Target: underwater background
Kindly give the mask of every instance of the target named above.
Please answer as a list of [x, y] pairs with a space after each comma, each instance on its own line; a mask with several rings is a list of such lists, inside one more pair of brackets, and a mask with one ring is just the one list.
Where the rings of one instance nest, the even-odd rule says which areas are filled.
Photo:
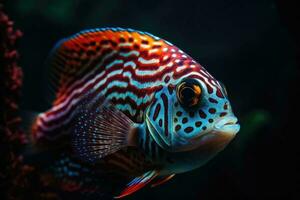
[[[120, 27], [146, 31], [171, 42], [186, 52], [226, 85], [233, 109], [241, 125], [241, 130], [228, 147], [206, 165], [188, 173], [178, 175], [166, 184], [153, 189], [147, 187], [126, 199], [216, 199], [222, 198], [235, 199], [267, 199], [271, 198], [292, 199], [299, 199], [299, 169], [296, 161], [299, 156], [297, 136], [299, 132], [298, 124], [299, 114], [299, 57], [299, 32], [296, 32], [296, 11], [300, 10], [285, 1], [263, 0], [228, 1], [222, 0], [175, 1], [167, 0], [156, 1], [90, 0], [10, 0], [5, 2], [5, 10], [14, 22], [14, 26], [24, 32], [17, 45], [20, 56], [18, 62], [23, 71], [23, 86], [21, 91], [20, 110], [44, 111], [47, 107], [44, 91], [43, 78], [43, 64], [50, 50], [58, 40], [84, 29], [106, 27]], [[18, 199], [38, 191], [39, 185], [29, 178], [29, 189], [18, 195]], [[0, 188], [1, 196], [8, 198], [7, 193], [12, 186], [7, 186], [5, 176], [1, 173], [1, 183]], [[52, 199], [47, 195], [40, 198]]]

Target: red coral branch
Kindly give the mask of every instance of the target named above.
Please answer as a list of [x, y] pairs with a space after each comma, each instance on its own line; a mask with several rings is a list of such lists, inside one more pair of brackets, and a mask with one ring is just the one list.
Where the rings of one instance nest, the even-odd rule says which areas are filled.
[[1, 142], [0, 156], [1, 160], [0, 171], [0, 191], [2, 199], [20, 199], [17, 193], [23, 190], [28, 181], [25, 177], [33, 170], [33, 167], [22, 164], [22, 157], [19, 153], [21, 149], [27, 141], [25, 133], [20, 129], [21, 119], [19, 116], [19, 108], [18, 104], [20, 99], [23, 73], [22, 75], [22, 70], [17, 63], [19, 55], [16, 49], [16, 44], [18, 40], [22, 35], [21, 31], [13, 29], [14, 24], [4, 12], [3, 9], [3, 5], [0, 4], [0, 69], [1, 105], [0, 144]]
[[[3, 7], [4, 6], [0, 5], [0, 52], [1, 74], [1, 97], [3, 108], [3, 112], [1, 112], [3, 118], [3, 122], [1, 124], [1, 128], [4, 132], [5, 136], [9, 138], [9, 140], [13, 140], [18, 138], [22, 138], [23, 133], [19, 130], [20, 120], [18, 114], [18, 101], [20, 97], [20, 91], [22, 84], [22, 69], [18, 66], [17, 61], [19, 57], [18, 53], [15, 47], [17, 41], [22, 35], [21, 31], [17, 30], [14, 30], [13, 26], [14, 24], [3, 11]], [[20, 140], [20, 142], [26, 142], [24, 141]]]
[[21, 31], [14, 28], [14, 23], [10, 20], [8, 16], [4, 11], [3, 6], [0, 1], [0, 79], [1, 97], [0, 95], [1, 104], [0, 117], [1, 115], [0, 128], [0, 199], [57, 199], [59, 198], [57, 194], [47, 189], [47, 181], [37, 167], [31, 166], [23, 162], [22, 151], [28, 142], [26, 133], [20, 129], [20, 127], [22, 120], [20, 116], [19, 103], [21, 96], [21, 91], [23, 75], [21, 67], [17, 63], [19, 56], [16, 46], [19, 39], [22, 35]]

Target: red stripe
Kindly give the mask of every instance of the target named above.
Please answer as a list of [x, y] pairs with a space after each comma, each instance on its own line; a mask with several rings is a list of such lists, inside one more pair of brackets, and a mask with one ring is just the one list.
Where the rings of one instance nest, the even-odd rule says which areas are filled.
[[[161, 77], [163, 77], [163, 75], [172, 71], [173, 71], [173, 68], [172, 67], [166, 68], [162, 71], [156, 74], [154, 75], [156, 76], [151, 75], [147, 75], [143, 76], [136, 75], [135, 70], [130, 67], [126, 67], [123, 71], [126, 72], [130, 72], [132, 76], [131, 78], [142, 83], [148, 82], [152, 82], [160, 80]], [[95, 80], [94, 84], [91, 85], [87, 88], [90, 89], [93, 87], [100, 81], [110, 73], [116, 70], [122, 69], [123, 68], [123, 64], [116, 64], [114, 67], [107, 69], [103, 75], [97, 79]], [[137, 95], [139, 92], [138, 93], [139, 88], [135, 87], [133, 85], [128, 87], [133, 89], [131, 91]], [[74, 90], [79, 89], [77, 88], [82, 88], [86, 82], [82, 82], [84, 83], [79, 84]], [[77, 97], [87, 91], [87, 89], [86, 89], [81, 93], [74, 96], [73, 99]], [[123, 80], [128, 78], [126, 76], [125, 78], [115, 79], [118, 80]], [[54, 112], [56, 112], [64, 109], [64, 107], [63, 106], [62, 108]], [[110, 78], [109, 79], [109, 80], [113, 80], [115, 76], [114, 76]], [[67, 97], [71, 94], [63, 94]], [[67, 104], [69, 104], [72, 99], [70, 99]], [[62, 98], [61, 102], [65, 101]]]
[[157, 118], [161, 108], [161, 105], [159, 104], [157, 104], [153, 115], [153, 119], [155, 122]]
[[[149, 54], [148, 50], [140, 51], [140, 56], [147, 60], [154, 59], [158, 59], [161, 61], [157, 64], [143, 64], [138, 62], [138, 57], [134, 55], [134, 54], [128, 57], [124, 57], [119, 55], [115, 55], [105, 60], [101, 66], [83, 82], [78, 84], [74, 84], [75, 80], [79, 80], [101, 61], [105, 55], [112, 51], [111, 49], [105, 53], [104, 49], [97, 58], [80, 73], [75, 74], [66, 84], [62, 85], [64, 97], [60, 97], [59, 102], [64, 102], [75, 89], [81, 88], [90, 80], [96, 77], [107, 65], [115, 60], [120, 59], [126, 62], [131, 61], [136, 63], [139, 70], [153, 70], [154, 72], [162, 65], [166, 64], [172, 60], [171, 56], [165, 61], [162, 59], [167, 53], [157, 54]], [[79, 97], [92, 90], [95, 85], [110, 73], [123, 68], [123, 72], [128, 72], [132, 75], [130, 78], [142, 83], [158, 81], [166, 74], [174, 71], [174, 78], [177, 79], [184, 75], [193, 71], [190, 67], [179, 72], [175, 72], [176, 64], [171, 67], [165, 67], [162, 71], [155, 74], [140, 76], [135, 73], [136, 71], [131, 66], [124, 68], [123, 64], [117, 64], [105, 71], [104, 75], [96, 79], [94, 83], [86, 88], [79, 94], [74, 95], [72, 99], [69, 99], [63, 107], [56, 111], [50, 111], [46, 113], [46, 116], [54, 116], [65, 110], [69, 106], [73, 99], [80, 99], [76, 105], [72, 105], [70, 111], [65, 113], [62, 117], [56, 118], [51, 121], [47, 121], [47, 118], [41, 120], [42, 124], [47, 128], [55, 124], [61, 124], [71, 116], [77, 105], [81, 103], [82, 99]], [[142, 91], [134, 85], [129, 84], [127, 88], [122, 88], [115, 86], [107, 90], [106, 95], [116, 91], [116, 92], [123, 93], [130, 91], [139, 97], [143, 97], [147, 94], [151, 94], [161, 88], [163, 86], [157, 87], [152, 87], [146, 88]], [[149, 103], [138, 105], [133, 100], [128, 97], [124, 99], [113, 98], [113, 103], [119, 104], [123, 104], [127, 103], [131, 105], [134, 110], [144, 110]], [[83, 37], [79, 37], [68, 42], [68, 47], [74, 50], [79, 50], [81, 49], [86, 50], [86, 45], [82, 43], [85, 41], [88, 45], [90, 41]], [[111, 77], [101, 86], [92, 93], [96, 94], [100, 92], [112, 81], [116, 80], [129, 82], [129, 78], [118, 74]], [[131, 48], [122, 47], [114, 49], [119, 52], [128, 52], [135, 49]], [[165, 113], [165, 123], [166, 135], [168, 135], [168, 124], [167, 110]], [[183, 63], [192, 61], [189, 59], [183, 60]], [[75, 40], [80, 40], [80, 45], [73, 42], [78, 42]], [[165, 103], [167, 101], [166, 97], [162, 97]], [[203, 76], [207, 77], [208, 76], [202, 73]], [[165, 108], [169, 105], [166, 103]], [[137, 115], [133, 117], [136, 118], [138, 114], [136, 111]], [[77, 66], [81, 63], [79, 62]]]
[[[91, 67], [95, 67], [103, 58], [105, 56], [112, 52], [112, 49], [104, 49], [102, 53], [100, 53], [99, 57], [93, 61], [90, 65], [86, 66], [86, 69], [83, 69], [83, 71], [81, 73], [77, 73], [74, 77], [69, 77], [73, 79], [69, 79], [68, 82], [62, 84], [62, 87], [66, 88], [67, 91], [63, 91], [63, 93], [68, 94], [65, 96], [68, 96], [74, 86], [71, 85], [77, 80], [79, 80], [83, 78], [91, 69]], [[99, 67], [94, 73], [87, 77], [87, 80], [89, 80], [96, 76], [98, 73], [104, 70], [103, 67], [104, 65], [110, 63], [108, 62], [112, 62], [108, 59], [107, 59], [102, 66]], [[116, 55], [114, 55], [110, 58], [115, 59], [116, 57]], [[77, 67], [80, 68], [77, 70], [82, 70], [82, 69], [81, 67]], [[64, 101], [64, 99], [61, 100]]]
[[[135, 74], [135, 70], [131, 68], [125, 68], [124, 71], [127, 71], [133, 73], [132, 78], [141, 82], [152, 82], [156, 81], [166, 73], [170, 72], [174, 69], [172, 68], [167, 68], [155, 76], [151, 75], [144, 76], [142, 77], [138, 76]], [[98, 82], [98, 80], [93, 84], [84, 89], [81, 93], [77, 94], [71, 99], [69, 101], [65, 106], [56, 111], [46, 113], [46, 116], [54, 115], [57, 114], [62, 111], [69, 105], [72, 100], [77, 98], [83, 94], [86, 93], [92, 89]], [[101, 86], [101, 87], [96, 90], [100, 92], [103, 88], [107, 87], [107, 83], [108, 83], [114, 80], [124, 80], [124, 78], [120, 75], [116, 75], [107, 79], [106, 83]], [[140, 92], [138, 88], [130, 84], [126, 90], [131, 91], [140, 97], [145, 95], [146, 94]], [[105, 74], [101, 77], [100, 76], [99, 81], [105, 76], [109, 73], [115, 70], [123, 68], [122, 67], [121, 63], [119, 65], [113, 68], [108, 69]], [[180, 77], [186, 73], [186, 71], [190, 72], [192, 70], [190, 69], [186, 69], [181, 71], [183, 72], [175, 74], [173, 76], [178, 78]], [[57, 120], [62, 120], [59, 118], [56, 119], [51, 121], [47, 121], [44, 125], [48, 124], [48, 125], [56, 123]], [[78, 105], [73, 105], [70, 110], [71, 110]], [[71, 112], [65, 114], [65, 116], [69, 116]], [[152, 89], [153, 93], [156, 89]], [[109, 95], [109, 92], [105, 93]], [[82, 84], [81, 88], [84, 85]], [[126, 91], [123, 88], [124, 92]], [[115, 87], [114, 90], [116, 89]]]
[[[138, 92], [135, 91], [139, 91], [137, 87], [129, 84], [127, 88], [121, 88], [117, 86], [113, 86], [113, 87], [107, 90], [106, 95], [107, 95], [115, 91], [119, 92], [120, 93], [124, 93], [128, 91], [130, 91], [134, 93], [139, 97], [144, 97], [145, 95], [149, 95], [158, 90], [163, 86], [158, 86], [150, 88], [146, 88], [143, 92], [144, 93]], [[77, 105], [81, 103], [82, 99], [76, 104], [71, 106], [70, 112], [68, 112], [63, 116], [50, 121], [45, 121], [43, 118], [42, 121], [44, 126], [50, 126], [58, 123], [57, 121], [61, 122], [68, 118], [74, 111]], [[94, 85], [90, 85], [89, 87], [85, 88], [82, 92], [82, 93], [77, 94], [63, 107], [58, 110], [54, 111], [50, 111], [46, 113], [46, 117], [52, 116], [57, 114], [64, 110], [70, 104], [72, 100], [78, 98], [92, 89]], [[125, 78], [120, 75], [116, 75], [107, 79], [107, 81], [95, 91], [94, 90], [93, 94], [96, 94], [100, 92], [106, 87], [107, 87], [107, 84], [114, 80], [125, 80], [123, 79]], [[135, 107], [138, 109], [145, 108], [144, 105], [137, 106], [135, 102], [131, 99], [130, 104], [133, 108]], [[127, 101], [131, 98], [126, 98]], [[122, 102], [125, 103], [126, 101]]]
[[[101, 63], [101, 59], [112, 51], [113, 50], [109, 51], [103, 55], [99, 55], [99, 59], [97, 59], [94, 61], [88, 66], [79, 74], [75, 75], [71, 81], [69, 80], [67, 84], [63, 85], [62, 87], [66, 88], [67, 91], [64, 91], [62, 92], [66, 97], [71, 94], [72, 90], [74, 90], [76, 85], [71, 85], [75, 83], [74, 82], [73, 80], [79, 80], [83, 78], [85, 74], [87, 74], [91, 67], [97, 65], [100, 61]], [[97, 76], [97, 74], [104, 70], [105, 66], [106, 66], [115, 60], [123, 60], [124, 62], [125, 63], [129, 61], [135, 62], [137, 64], [138, 57], [135, 55], [130, 55], [129, 57], [125, 57], [118, 55], [120, 54], [116, 54], [112, 56], [104, 61], [102, 65], [92, 74], [86, 78], [86, 80], [90, 80]], [[159, 68], [160, 64], [153, 65], [147, 65], [139, 64], [138, 66], [139, 70], [156, 70]], [[66, 99], [62, 98], [59, 102], [62, 102]], [[151, 59], [155, 56], [152, 56]], [[57, 104], [58, 102], [54, 103]]]
[[165, 135], [168, 137], [169, 132], [168, 127], [168, 100], [167, 96], [163, 93], [161, 95], [163, 101], [164, 107], [164, 121]]

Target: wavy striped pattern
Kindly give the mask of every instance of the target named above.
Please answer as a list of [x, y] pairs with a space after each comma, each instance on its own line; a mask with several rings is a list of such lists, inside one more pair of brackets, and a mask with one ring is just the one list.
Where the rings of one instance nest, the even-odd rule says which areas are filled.
[[207, 89], [210, 93], [214, 92], [217, 94], [222, 95], [212, 77], [207, 71], [190, 57], [169, 42], [154, 36], [148, 33], [136, 31], [131, 29], [111, 28], [104, 29], [95, 29], [83, 31], [69, 38], [61, 40], [53, 50], [49, 60], [49, 70], [52, 86], [51, 86], [55, 96], [52, 108], [38, 116], [33, 126], [33, 136], [37, 139], [42, 138], [55, 139], [63, 133], [67, 133], [78, 106], [82, 101], [84, 96], [89, 93], [93, 95], [97, 98], [104, 96], [114, 104], [135, 122], [141, 122], [144, 111], [153, 99], [153, 94], [161, 89], [164, 84], [175, 85], [182, 78], [189, 76], [197, 77], [206, 83]]

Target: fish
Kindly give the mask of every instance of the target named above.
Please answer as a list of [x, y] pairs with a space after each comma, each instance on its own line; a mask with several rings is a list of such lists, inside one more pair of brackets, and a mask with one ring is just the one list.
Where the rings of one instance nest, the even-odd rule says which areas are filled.
[[[201, 167], [226, 147], [235, 136], [240, 128], [237, 117], [233, 113], [224, 84], [213, 77], [206, 69], [187, 54], [171, 43], [149, 33], [132, 29], [116, 28], [97, 28], [82, 31], [59, 41], [52, 50], [46, 62], [46, 71], [49, 76], [48, 99], [50, 103], [50, 108], [34, 117], [30, 128], [32, 144], [43, 148], [64, 146], [68, 147], [68, 156], [73, 158], [85, 168], [114, 171], [130, 177], [131, 181], [113, 197], [117, 199], [131, 194], [148, 185], [155, 187], [169, 181], [177, 174], [187, 172]], [[97, 174], [91, 175], [97, 180]]]

